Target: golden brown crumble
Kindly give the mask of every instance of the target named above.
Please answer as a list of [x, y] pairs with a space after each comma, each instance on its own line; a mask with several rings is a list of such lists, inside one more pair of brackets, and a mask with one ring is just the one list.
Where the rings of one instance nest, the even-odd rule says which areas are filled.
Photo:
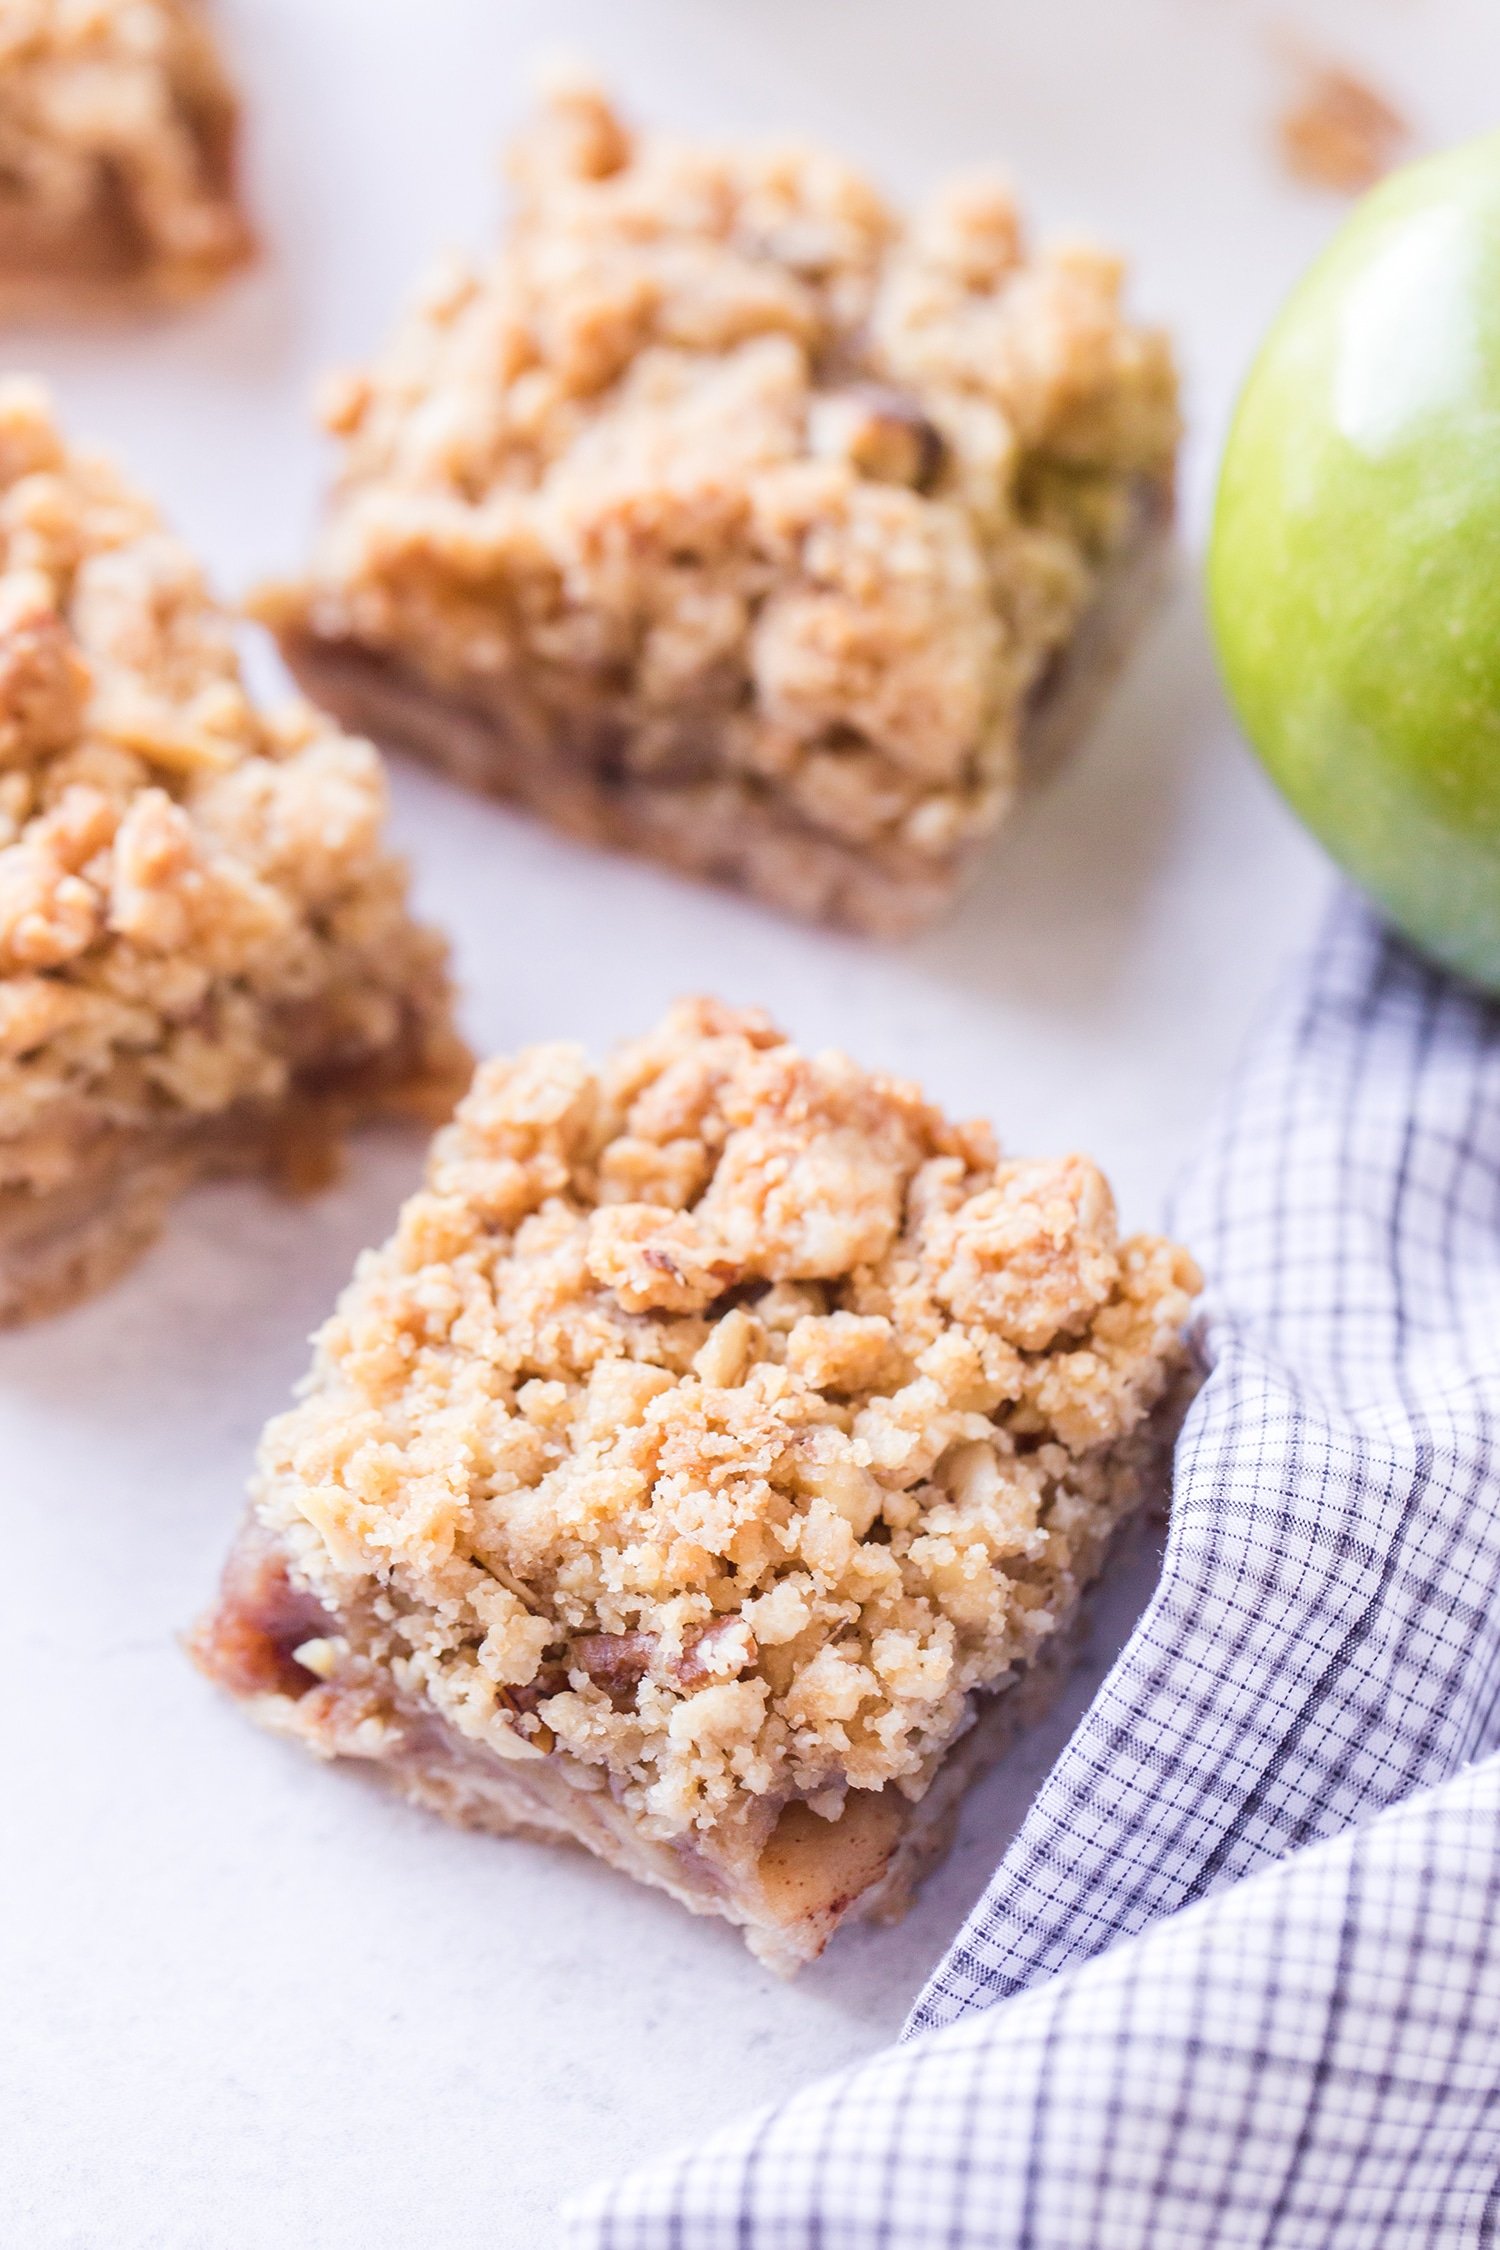
[[[321, 1338], [306, 1397], [265, 1434], [245, 1569], [260, 1573], [249, 1609], [233, 1589], [199, 1644], [206, 1665], [241, 1694], [304, 1697], [315, 1743], [374, 1758], [422, 1710], [515, 1770], [564, 1758], [575, 1787], [601, 1787], [647, 1839], [766, 1835], [790, 1799], [834, 1821], [851, 1789], [921, 1795], [983, 1690], [1028, 1664], [1070, 1614], [1111, 1530], [1139, 1499], [1137, 1438], [1185, 1364], [1181, 1330], [1199, 1279], [1185, 1252], [1151, 1235], [1119, 1240], [1109, 1188], [1091, 1163], [1001, 1160], [986, 1127], [950, 1124], [910, 1086], [789, 1045], [763, 1015], [697, 1001], [598, 1068], [573, 1046], [542, 1046], [483, 1066], [388, 1245], [367, 1257]], [[267, 1580], [259, 1557], [284, 1555], [291, 1577]]]
[[0, 290], [18, 275], [37, 286], [63, 288], [74, 282], [125, 283], [168, 298], [194, 294], [249, 254], [251, 237], [234, 198], [235, 100], [197, 0], [0, 0]]
[[[1022, 713], [1120, 556], [1167, 503], [1179, 423], [1167, 340], [1123, 316], [1119, 260], [1079, 243], [1029, 251], [1009, 187], [990, 176], [955, 182], [905, 225], [865, 180], [830, 156], [806, 147], [715, 148], [630, 132], [595, 88], [561, 87], [511, 154], [515, 207], [507, 241], [486, 270], [444, 270], [375, 367], [330, 386], [325, 420], [342, 442], [342, 469], [308, 582], [266, 591], [263, 610], [320, 693], [319, 647], [381, 659], [495, 724], [512, 757], [489, 778], [569, 822], [693, 861], [692, 834], [753, 835], [773, 811], [784, 862], [809, 838], [836, 854], [874, 856], [929, 909], [964, 849], [992, 828], [1013, 786]], [[828, 860], [806, 873], [738, 870], [752, 886], [825, 911]], [[645, 815], [565, 798], [569, 763]]]
[[0, 1220], [25, 1222], [27, 1200], [59, 1191], [106, 1147], [278, 1106], [296, 1092], [367, 1068], [391, 1098], [451, 1085], [462, 1053], [450, 1027], [442, 942], [410, 921], [404, 870], [383, 842], [384, 784], [376, 753], [304, 708], [262, 715], [243, 688], [229, 619], [208, 594], [193, 559], [107, 461], [68, 450], [39, 387], [15, 379], [0, 386]]

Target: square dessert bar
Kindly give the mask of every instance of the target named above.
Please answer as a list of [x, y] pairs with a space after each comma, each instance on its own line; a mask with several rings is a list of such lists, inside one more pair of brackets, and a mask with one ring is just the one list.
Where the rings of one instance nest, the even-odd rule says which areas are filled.
[[1159, 1473], [1189, 1365], [1182, 1329], [1199, 1279], [1186, 1253], [1154, 1236], [1119, 1240], [1108, 1186], [1085, 1160], [1002, 1161], [984, 1126], [950, 1124], [909, 1085], [863, 1072], [839, 1053], [803, 1056], [762, 1015], [694, 1001], [600, 1069], [572, 1046], [542, 1046], [482, 1067], [387, 1246], [367, 1256], [322, 1336], [301, 1402], [266, 1431], [249, 1515], [194, 1653], [262, 1721], [324, 1755], [368, 1760], [409, 1797], [466, 1825], [580, 1843], [618, 1868], [742, 1929], [753, 1952], [782, 1972], [813, 1958], [847, 1915], [900, 1912], [923, 1862], [946, 1847], [961, 1789], [1056, 1682], [1082, 1593]]
[[452, 1028], [443, 943], [409, 918], [404, 869], [383, 843], [384, 782], [375, 752], [303, 708], [265, 717], [242, 686], [229, 618], [211, 601], [192, 558], [107, 462], [68, 450], [36, 385], [0, 384], [0, 1324], [47, 1311], [101, 1285], [151, 1237], [172, 1194], [203, 1170], [263, 1168], [311, 1185], [349, 1121], [390, 1109], [445, 1116], [467, 1076], [467, 1057]]
[[777, 906], [884, 934], [911, 929], [940, 909], [1011, 798], [1021, 752], [1049, 749], [1077, 731], [1152, 594], [1171, 512], [1178, 409], [1168, 342], [1123, 317], [1117, 260], [1080, 245], [1029, 253], [1008, 190], [990, 179], [956, 184], [905, 226], [858, 174], [809, 148], [707, 148], [631, 134], [595, 90], [562, 89], [514, 153], [515, 210], [507, 242], [485, 272], [445, 271], [371, 371], [336, 383], [326, 410], [343, 462], [308, 576], [262, 592], [261, 607], [307, 691], [353, 726], [423, 754], [470, 784], [518, 799], [571, 832], [747, 889]]
[[235, 196], [237, 105], [198, 0], [0, 0], [0, 313], [22, 313], [67, 302], [168, 301], [196, 295], [251, 255], [252, 238]]

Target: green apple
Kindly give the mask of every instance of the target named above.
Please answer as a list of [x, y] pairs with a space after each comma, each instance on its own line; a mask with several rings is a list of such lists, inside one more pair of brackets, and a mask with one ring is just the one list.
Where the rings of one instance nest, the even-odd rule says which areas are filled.
[[1274, 780], [1331, 854], [1437, 960], [1500, 990], [1500, 133], [1398, 172], [1365, 200], [1294, 292], [1264, 344], [1241, 397], [1222, 466], [1209, 564], [1210, 606], [1222, 667], [1243, 725]]

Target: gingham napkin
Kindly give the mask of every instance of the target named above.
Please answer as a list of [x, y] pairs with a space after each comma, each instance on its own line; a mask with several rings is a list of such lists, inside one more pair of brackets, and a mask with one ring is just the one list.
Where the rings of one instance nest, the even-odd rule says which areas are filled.
[[1500, 2235], [1500, 1756], [1500, 1546], [1500, 1010], [1427, 968], [1346, 900], [1255, 1046], [1173, 1217], [1210, 1276], [1205, 1342], [1212, 1371], [1179, 1443], [1167, 1555], [1158, 1592], [895, 2049], [569, 2209], [569, 2250], [1286, 2250], [1487, 2250]]

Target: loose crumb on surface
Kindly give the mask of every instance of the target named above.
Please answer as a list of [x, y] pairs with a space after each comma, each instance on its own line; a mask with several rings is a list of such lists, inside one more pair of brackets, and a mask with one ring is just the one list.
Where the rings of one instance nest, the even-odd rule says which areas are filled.
[[1279, 118], [1276, 134], [1283, 161], [1294, 177], [1309, 184], [1349, 194], [1362, 193], [1384, 175], [1405, 153], [1412, 136], [1408, 122], [1392, 103], [1359, 75], [1327, 60], [1299, 54], [1294, 61], [1301, 84]]

